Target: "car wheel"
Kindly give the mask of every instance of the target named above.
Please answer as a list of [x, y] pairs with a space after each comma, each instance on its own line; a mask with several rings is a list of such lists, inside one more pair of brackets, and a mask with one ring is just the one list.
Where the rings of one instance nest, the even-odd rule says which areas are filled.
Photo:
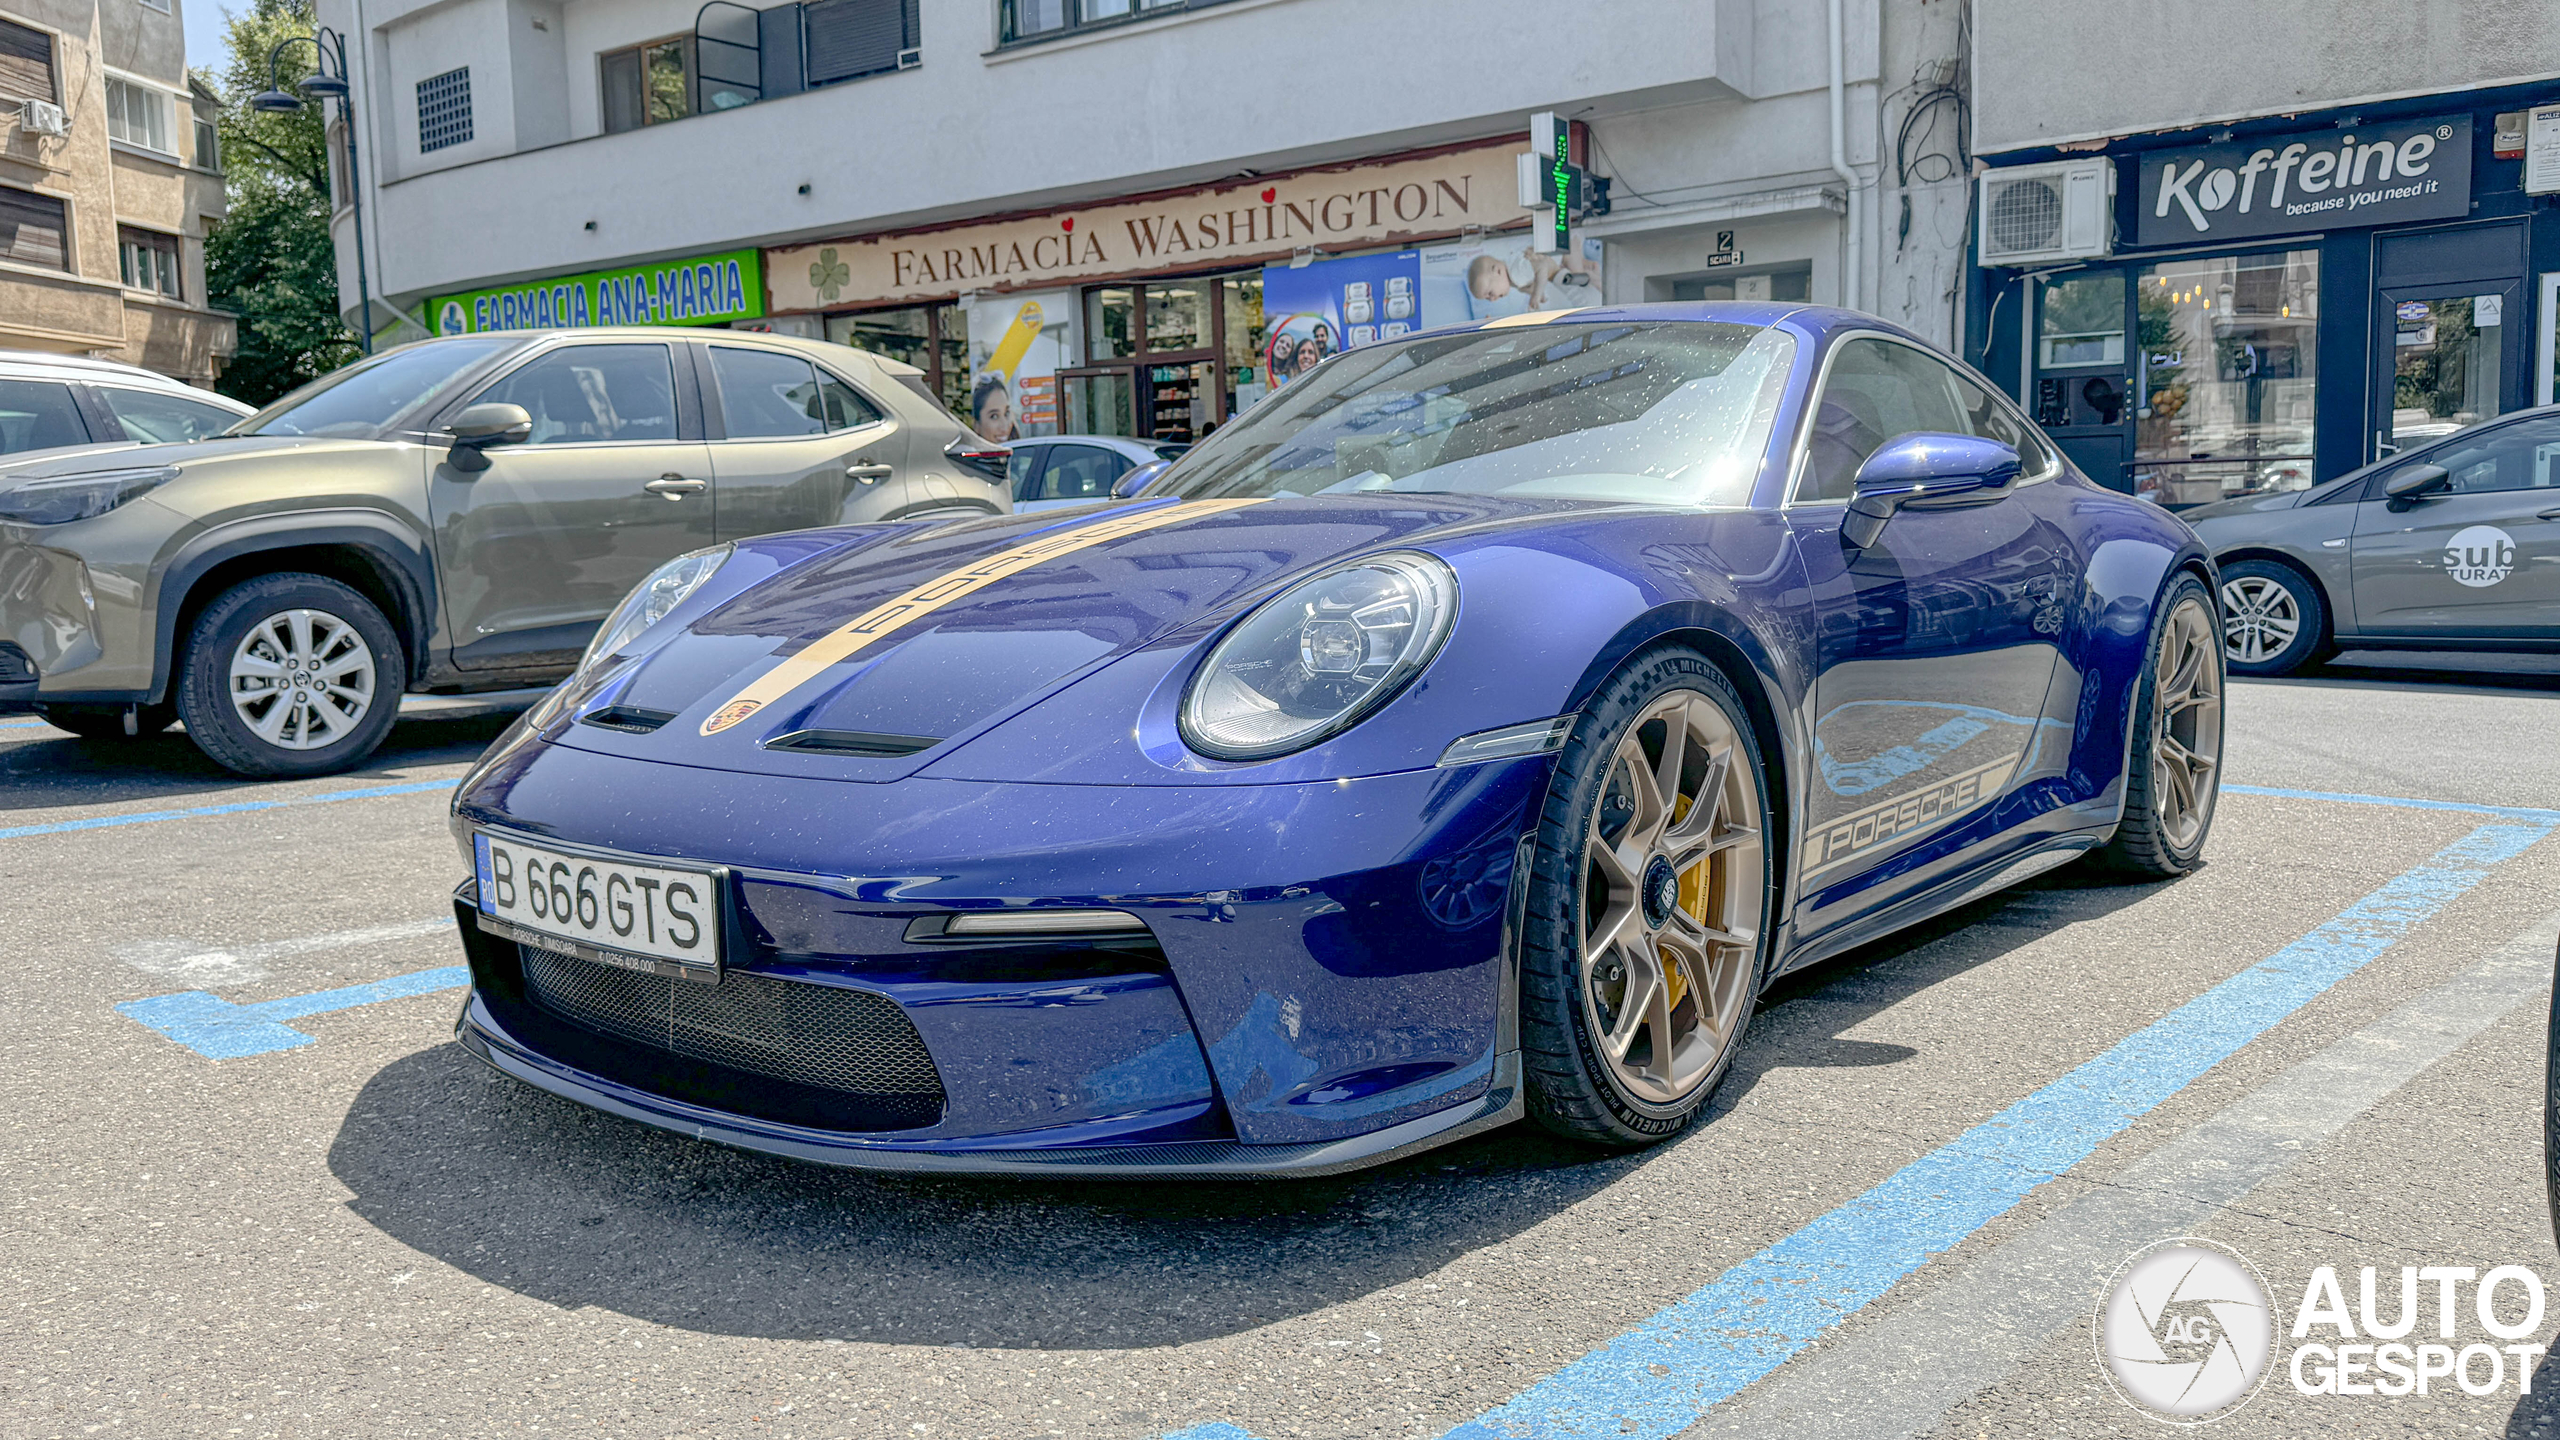
[[374, 751], [395, 721], [406, 678], [406, 656], [388, 621], [373, 603], [344, 584], [312, 574], [282, 574], [248, 581], [221, 594], [196, 619], [185, 649], [177, 704], [190, 736], [211, 759], [239, 774], [270, 777], [319, 775], [349, 768]]
[[1546, 1128], [1580, 1140], [1625, 1148], [1654, 1143], [1685, 1129], [1725, 1075], [1756, 1002], [1766, 948], [1773, 873], [1766, 844], [1769, 782], [1742, 700], [1724, 674], [1691, 650], [1666, 649], [1642, 653], [1599, 688], [1562, 751], [1540, 820], [1523, 937], [1521, 1026], [1529, 1113]]
[[2183, 573], [2168, 589], [2134, 700], [2123, 818], [2100, 857], [2111, 869], [2163, 879], [2183, 875], [2197, 869], [2218, 793], [2223, 736], [2224, 647], [2215, 643], [2213, 607], [2203, 582]]
[[129, 734], [126, 725], [126, 705], [66, 705], [38, 706], [38, 713], [47, 723], [87, 740], [118, 741], [152, 737], [164, 731], [178, 718], [174, 704], [143, 705], [135, 712], [133, 729]]
[[2328, 650], [2328, 626], [2324, 603], [2317, 585], [2305, 573], [2283, 563], [2253, 560], [2234, 563], [2221, 571], [2222, 625], [2225, 653], [2231, 673], [2267, 677], [2286, 674], [2324, 657]]

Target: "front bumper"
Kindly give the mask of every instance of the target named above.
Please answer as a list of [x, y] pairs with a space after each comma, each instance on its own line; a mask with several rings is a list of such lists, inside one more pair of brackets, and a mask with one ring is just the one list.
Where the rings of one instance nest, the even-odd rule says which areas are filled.
[[[1550, 757], [1310, 785], [1106, 787], [921, 780], [874, 784], [702, 771], [528, 741], [501, 748], [456, 798], [457, 824], [495, 826], [571, 844], [727, 866], [737, 913], [731, 967], [759, 988], [772, 979], [863, 990], [893, 998], [920, 1032], [948, 1092], [939, 1122], [908, 1128], [835, 1124], [821, 1108], [728, 1103], [717, 1085], [662, 1084], [646, 1067], [589, 1062], [507, 975], [517, 950], [463, 917], [476, 985], [457, 1032], [472, 1052], [533, 1085], [666, 1129], [827, 1163], [896, 1169], [1099, 1175], [1329, 1174], [1456, 1138], [1519, 1115], [1509, 942], [1519, 847], [1545, 789]], [[977, 909], [1046, 905], [1115, 907], [1144, 917], [1152, 937], [1138, 961], [1020, 944], [991, 968], [960, 949], [910, 937], [914, 920]]]

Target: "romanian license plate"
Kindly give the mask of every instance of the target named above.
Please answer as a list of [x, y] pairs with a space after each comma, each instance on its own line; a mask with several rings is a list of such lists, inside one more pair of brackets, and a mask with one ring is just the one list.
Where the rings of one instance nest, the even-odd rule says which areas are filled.
[[716, 871], [673, 867], [601, 854], [557, 850], [496, 833], [474, 832], [480, 911], [496, 924], [485, 928], [601, 963], [648, 971], [678, 971], [699, 978], [716, 978], [722, 961], [722, 874]]

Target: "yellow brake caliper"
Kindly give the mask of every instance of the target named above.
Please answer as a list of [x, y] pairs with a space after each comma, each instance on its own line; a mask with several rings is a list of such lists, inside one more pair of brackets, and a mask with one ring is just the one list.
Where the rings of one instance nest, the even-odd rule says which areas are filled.
[[[1679, 876], [1679, 907], [1703, 924], [1706, 874], [1707, 866], [1703, 861]], [[1667, 1008], [1676, 1009], [1687, 992], [1690, 983], [1687, 968], [1671, 953], [1664, 951], [1659, 954], [1668, 989]], [[1675, 798], [1673, 806], [1673, 825], [1683, 822], [1694, 802], [1689, 796]]]

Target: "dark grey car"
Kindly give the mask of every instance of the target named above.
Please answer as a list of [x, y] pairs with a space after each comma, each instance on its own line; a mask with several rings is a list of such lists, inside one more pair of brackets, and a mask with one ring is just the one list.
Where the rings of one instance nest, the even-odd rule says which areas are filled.
[[2310, 490], [2232, 500], [2181, 512], [2213, 551], [2220, 569], [2227, 658], [2234, 673], [2283, 674], [2343, 648], [2560, 652], [2560, 405], [2504, 416], [2398, 454]]

